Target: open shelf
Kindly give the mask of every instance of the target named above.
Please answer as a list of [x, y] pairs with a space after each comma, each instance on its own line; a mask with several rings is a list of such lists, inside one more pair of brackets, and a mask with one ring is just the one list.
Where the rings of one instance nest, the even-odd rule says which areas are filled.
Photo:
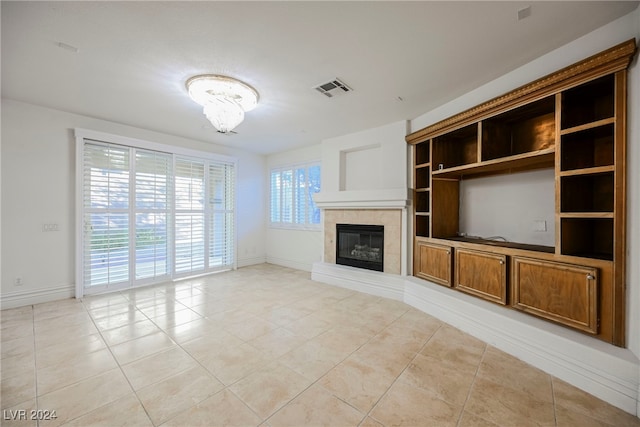
[[561, 212], [613, 212], [614, 208], [614, 171], [602, 173], [566, 176], [561, 176]]
[[614, 246], [614, 222], [613, 218], [561, 218], [561, 254], [567, 255], [608, 260], [613, 260]]
[[429, 191], [416, 191], [415, 196], [415, 209], [416, 213], [428, 213], [430, 210]]
[[490, 160], [543, 150], [555, 146], [555, 96], [550, 96], [540, 100], [506, 112], [482, 121], [482, 161]]
[[434, 170], [433, 176], [440, 178], [459, 178], [465, 176], [481, 175], [499, 172], [513, 172], [513, 171], [543, 168], [550, 168], [554, 166], [555, 148], [551, 147], [543, 150], [510, 156], [492, 160], [440, 170]]
[[433, 145], [432, 150], [433, 160], [432, 162], [434, 169], [444, 169], [464, 165], [472, 164], [478, 162], [478, 122], [472, 124], [433, 139]]
[[429, 229], [430, 217], [428, 214], [416, 214], [415, 219], [415, 235], [421, 237], [429, 237], [430, 235]]
[[430, 180], [431, 170], [429, 165], [423, 165], [415, 169], [415, 189], [425, 189], [430, 187]]
[[561, 136], [561, 162], [560, 169], [563, 171], [603, 166], [609, 166], [614, 164], [614, 153], [615, 149], [614, 138], [614, 124], [610, 123], [605, 125]]
[[415, 145], [415, 164], [418, 165], [428, 163], [430, 162], [430, 147], [429, 140], [425, 142], [421, 143]]
[[615, 113], [615, 77], [612, 73], [571, 89], [566, 90], [562, 93], [561, 128], [565, 129], [604, 119], [613, 117]]

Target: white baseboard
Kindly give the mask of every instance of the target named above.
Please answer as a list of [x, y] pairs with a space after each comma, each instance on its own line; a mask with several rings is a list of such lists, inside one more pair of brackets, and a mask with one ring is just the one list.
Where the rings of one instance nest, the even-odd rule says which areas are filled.
[[20, 307], [35, 304], [71, 298], [75, 296], [75, 285], [65, 285], [52, 288], [20, 291], [3, 293], [0, 297], [0, 309], [6, 309]]
[[238, 257], [237, 266], [238, 268], [245, 267], [252, 265], [261, 264], [266, 262], [266, 257], [264, 256], [255, 256], [257, 257], [239, 258]]
[[281, 258], [269, 256], [267, 256], [266, 261], [268, 263], [281, 266], [303, 271], [311, 272], [312, 270], [313, 263]]
[[637, 416], [638, 403], [640, 363], [631, 351], [613, 346], [573, 331], [512, 310], [506, 310], [494, 304], [412, 277], [406, 277], [405, 302], [494, 346], [621, 409]]
[[400, 301], [403, 301], [404, 295], [404, 277], [399, 275], [389, 274], [345, 266], [320, 262], [315, 262], [313, 266], [311, 279], [316, 281], [342, 287], [353, 290]]

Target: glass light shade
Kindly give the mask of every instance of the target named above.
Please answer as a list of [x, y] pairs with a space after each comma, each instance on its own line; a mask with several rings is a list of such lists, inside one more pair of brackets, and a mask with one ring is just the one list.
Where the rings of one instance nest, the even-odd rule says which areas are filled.
[[243, 121], [245, 112], [253, 109], [257, 106], [258, 94], [252, 87], [238, 80], [226, 76], [210, 75], [201, 75], [190, 78], [186, 84], [190, 97], [197, 103], [203, 106], [203, 111], [205, 115], [219, 132], [225, 133], [229, 132]]
[[244, 120], [244, 111], [240, 105], [235, 100], [223, 97], [213, 97], [208, 103], [204, 105], [203, 112], [207, 118], [218, 131], [222, 133], [230, 132]]

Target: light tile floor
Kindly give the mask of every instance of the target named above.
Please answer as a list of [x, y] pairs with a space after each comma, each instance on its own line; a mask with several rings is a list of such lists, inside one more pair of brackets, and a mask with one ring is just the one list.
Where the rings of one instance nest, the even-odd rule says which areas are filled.
[[[640, 420], [595, 398], [405, 304], [310, 281], [308, 273], [266, 264], [191, 280], [76, 300], [72, 299], [1, 311], [1, 333], [2, 425], [149, 426], [445, 426], [640, 426]], [[10, 421], [21, 414], [20, 409], [44, 418], [54, 410], [57, 419], [37, 421]]]

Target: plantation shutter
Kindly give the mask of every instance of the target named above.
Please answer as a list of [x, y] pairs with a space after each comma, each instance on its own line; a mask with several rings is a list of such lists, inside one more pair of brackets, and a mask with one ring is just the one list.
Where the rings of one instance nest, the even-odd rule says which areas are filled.
[[271, 204], [270, 213], [270, 219], [271, 223], [281, 223], [281, 171], [271, 171], [270, 196], [270, 200]]
[[179, 274], [199, 272], [205, 269], [205, 161], [177, 158], [175, 162], [175, 272]]
[[202, 157], [188, 157], [173, 153], [149, 149], [146, 143], [142, 147], [122, 145], [83, 138], [78, 149], [79, 167], [77, 173], [78, 195], [78, 250], [76, 296], [142, 285], [219, 270], [235, 268], [235, 163], [229, 160], [210, 158], [204, 152]]
[[308, 168], [307, 187], [307, 211], [308, 215], [307, 222], [310, 224], [320, 224], [320, 209], [316, 205], [313, 199], [313, 195], [321, 191], [321, 170], [320, 165], [313, 165]]
[[212, 164], [209, 168], [209, 192], [208, 196], [209, 204], [209, 268], [224, 268], [233, 265], [235, 248], [234, 241], [234, 231], [235, 179], [233, 166], [228, 164]]
[[286, 223], [292, 223], [293, 221], [294, 208], [293, 199], [293, 183], [294, 177], [293, 170], [289, 169], [281, 171], [281, 194], [282, 198], [281, 203], [281, 222]]
[[288, 228], [303, 228], [318, 229], [320, 224], [320, 212], [313, 200], [313, 194], [320, 192], [320, 177], [321, 169], [319, 164], [316, 163], [275, 169], [271, 170], [270, 189], [270, 222], [273, 226]]
[[84, 232], [83, 241], [83, 276], [85, 286], [112, 285], [129, 281], [130, 263], [129, 249], [130, 245], [129, 229], [130, 183], [130, 149], [110, 144], [96, 143], [86, 143], [84, 148], [83, 169]]
[[135, 175], [135, 280], [155, 278], [169, 275], [171, 271], [169, 251], [170, 214], [171, 210], [172, 156], [166, 153], [143, 150], [136, 150]]

